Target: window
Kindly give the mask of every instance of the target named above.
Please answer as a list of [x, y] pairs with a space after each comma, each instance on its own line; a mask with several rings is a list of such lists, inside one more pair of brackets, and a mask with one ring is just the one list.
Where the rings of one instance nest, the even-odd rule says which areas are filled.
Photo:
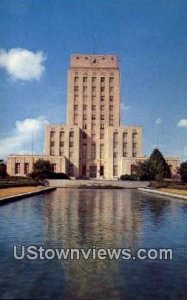
[[83, 86], [83, 93], [86, 94], [87, 92], [87, 86]]
[[127, 157], [128, 156], [127, 152], [123, 152], [123, 157]]
[[126, 149], [127, 147], [127, 142], [123, 142], [123, 148]]
[[100, 135], [100, 139], [104, 139], [104, 133], [101, 133]]
[[54, 147], [54, 141], [51, 141], [50, 143], [50, 147]]
[[74, 110], [77, 111], [78, 109], [78, 105], [74, 105]]
[[64, 137], [64, 131], [60, 131], [60, 139], [63, 139]]
[[110, 103], [111, 102], [113, 102], [114, 97], [113, 96], [109, 96]]
[[101, 111], [104, 111], [104, 105], [101, 105], [100, 108]]
[[123, 141], [126, 142], [127, 142], [127, 132], [124, 132], [123, 135]]
[[20, 174], [20, 163], [15, 163], [15, 174]]
[[87, 120], [87, 115], [85, 114], [83, 114], [83, 120]]
[[100, 129], [104, 129], [104, 124], [100, 124]]
[[56, 164], [54, 163], [50, 166], [52, 166], [52, 172], [56, 172]]
[[87, 148], [86, 144], [83, 144], [82, 149], [82, 158], [85, 159], [86, 159], [87, 153]]
[[92, 86], [92, 94], [95, 95], [96, 93], [96, 87]]
[[74, 82], [77, 83], [79, 78], [76, 76], [74, 78]]
[[113, 85], [114, 81], [114, 77], [110, 77], [109, 80], [109, 85]]
[[74, 91], [77, 92], [78, 92], [78, 86], [74, 86]]
[[114, 151], [113, 156], [115, 159], [118, 155], [118, 153], [116, 152], [115, 153]]
[[86, 176], [86, 165], [82, 165], [82, 175], [85, 176]]
[[103, 96], [101, 96], [101, 101], [102, 103], [105, 99], [105, 97]]
[[97, 145], [93, 144], [91, 146], [91, 159], [95, 159], [96, 157], [96, 146]]
[[50, 151], [50, 155], [53, 156], [54, 156], [54, 148], [51, 148]]
[[82, 138], [85, 139], [87, 138], [87, 135], [84, 131], [82, 134]]
[[29, 163], [24, 163], [24, 174], [29, 174]]
[[136, 132], [133, 132], [132, 137], [133, 141], [136, 140], [137, 134]]
[[117, 149], [118, 145], [118, 142], [114, 142], [113, 147], [114, 145], [114, 149]]
[[113, 105], [110, 105], [109, 108], [110, 111], [113, 111]]
[[87, 124], [83, 124], [83, 129], [87, 130], [85, 129], [87, 129]]
[[69, 137], [72, 138], [74, 137], [74, 132], [72, 131], [69, 132]]
[[77, 103], [78, 101], [78, 96], [76, 95], [74, 95], [74, 103]]
[[111, 87], [109, 89], [110, 94], [113, 94], [114, 89], [115, 88]]
[[96, 115], [92, 115], [92, 120], [96, 120]]
[[96, 77], [92, 77], [92, 84], [95, 84], [96, 82]]
[[83, 77], [83, 82], [86, 83], [88, 78], [87, 77]]
[[132, 155], [133, 157], [137, 157], [137, 153], [135, 152], [133, 152]]
[[91, 136], [92, 140], [95, 140], [96, 136], [95, 133], [92, 133]]
[[101, 77], [101, 80], [100, 81], [104, 83], [105, 81], [105, 77]]
[[73, 147], [74, 145], [74, 144], [71, 140], [69, 143], [69, 147]]
[[78, 125], [78, 115], [76, 114], [74, 114], [74, 125]]
[[137, 143], [133, 143], [133, 145], [132, 145], [135, 150], [137, 146]]
[[92, 123], [91, 127], [93, 128], [91, 129], [95, 129], [95, 125], [96, 127], [95, 123]]
[[114, 142], [117, 142], [118, 140], [118, 132], [114, 132], [113, 136]]
[[113, 168], [113, 176], [118, 176], [118, 165], [114, 165]]
[[50, 133], [50, 137], [53, 138], [54, 138], [55, 134], [55, 131], [51, 131]]
[[113, 121], [113, 115], [109, 115], [109, 120], [112, 121]]
[[103, 159], [104, 157], [104, 144], [100, 144], [100, 159]]
[[59, 154], [61, 156], [65, 155], [64, 154], [64, 150], [60, 149]]
[[60, 147], [64, 147], [64, 141], [60, 141]]
[[100, 118], [102, 120], [104, 120], [104, 115], [101, 115]]
[[68, 172], [69, 176], [74, 176], [74, 168], [73, 164], [70, 163], [68, 167]]
[[96, 111], [96, 105], [92, 105], [92, 111]]
[[92, 102], [95, 102], [96, 100], [96, 96], [93, 95], [92, 98]]
[[83, 95], [83, 103], [87, 103], [87, 95]]
[[101, 86], [101, 92], [104, 92], [105, 91], [105, 87]]
[[87, 105], [83, 105], [83, 110], [87, 110]]

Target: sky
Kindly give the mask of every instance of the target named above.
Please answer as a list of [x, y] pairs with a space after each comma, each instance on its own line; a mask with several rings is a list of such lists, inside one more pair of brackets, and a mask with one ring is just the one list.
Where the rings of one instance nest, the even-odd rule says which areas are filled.
[[70, 55], [75, 53], [94, 54], [114, 54], [118, 56], [121, 75], [121, 125], [138, 125], [143, 126], [144, 138], [144, 154], [149, 156], [154, 147], [158, 147], [164, 155], [177, 156], [187, 160], [187, 31], [187, 0], [181, 0], [56, 0], [47, 0], [43, 1], [31, 0], [0, 0], [0, 157], [4, 158], [11, 153], [43, 153], [43, 134], [44, 126], [49, 123], [66, 123], [67, 73], [70, 61]]

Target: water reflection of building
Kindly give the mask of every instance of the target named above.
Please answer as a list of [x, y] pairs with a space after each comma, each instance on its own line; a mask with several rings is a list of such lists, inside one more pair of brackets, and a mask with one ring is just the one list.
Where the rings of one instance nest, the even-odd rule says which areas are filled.
[[[58, 189], [56, 192], [50, 195], [49, 201], [46, 201], [45, 212], [46, 225], [45, 230], [47, 240], [51, 240], [56, 246], [66, 248], [82, 248], [87, 249], [95, 246], [98, 248], [124, 248], [133, 247], [138, 244], [139, 236], [142, 227], [141, 220], [141, 211], [137, 205], [136, 201], [132, 197], [132, 193], [127, 190], [122, 192], [121, 190], [78, 190]], [[112, 285], [111, 279], [111, 275], [118, 272], [119, 265], [117, 261], [101, 260], [82, 260], [67, 261], [61, 262], [64, 269], [67, 282], [67, 288], [72, 297], [80, 299], [82, 295], [90, 295], [96, 289], [102, 293], [102, 289], [104, 289], [108, 286]], [[93, 278], [97, 278], [97, 287], [95, 282], [90, 282]], [[106, 284], [98, 284], [100, 280]]]

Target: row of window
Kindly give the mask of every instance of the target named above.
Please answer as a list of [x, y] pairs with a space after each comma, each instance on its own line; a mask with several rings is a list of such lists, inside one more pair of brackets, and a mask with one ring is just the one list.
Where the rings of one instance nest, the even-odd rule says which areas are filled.
[[[98, 109], [99, 107], [95, 105], [91, 105], [91, 109], [92, 111], [96, 111], [97, 107]], [[77, 112], [79, 108], [78, 104], [75, 104], [74, 107], [74, 111]], [[85, 104], [84, 104], [82, 108], [83, 108], [83, 111], [87, 111], [88, 106]], [[109, 111], [113, 111], [114, 106], [113, 105], [109, 105]], [[104, 105], [100, 105], [100, 110], [103, 111], [104, 111], [105, 107]]]
[[[91, 159], [95, 159], [96, 157], [96, 144], [92, 144], [91, 147]], [[82, 146], [82, 159], [86, 159], [87, 157], [87, 146], [88, 145], [84, 144]], [[104, 159], [104, 144], [100, 144], [100, 159]]]
[[[55, 131], [50, 131], [50, 138], [52, 141], [55, 136], [56, 131], [55, 133]], [[64, 137], [65, 132], [64, 131], [60, 131], [59, 133], [60, 139], [63, 139]], [[74, 137], [74, 133], [75, 132], [71, 131], [69, 133], [69, 138], [73, 138]]]
[[[21, 163], [15, 163], [15, 174], [18, 175], [21, 173]], [[30, 169], [30, 164], [28, 163], [24, 163], [24, 174], [27, 175], [28, 175], [31, 170]], [[55, 172], [56, 172], [56, 164], [51, 164], [52, 168], [52, 171]]]
[[[78, 83], [81, 79], [80, 77], [76, 76], [74, 78], [74, 83]], [[100, 77], [100, 83], [105, 83], [106, 81], [106, 77]], [[88, 81], [88, 77], [84, 76], [82, 79], [83, 83], [87, 83]], [[113, 84], [114, 82], [114, 77], [109, 77], [109, 84]], [[97, 79], [97, 77], [92, 77], [91, 80], [92, 84], [95, 83], [96, 83]]]
[[[74, 92], [76, 95], [79, 91], [79, 86], [75, 85], [77, 86], [74, 86]], [[88, 90], [88, 86], [85, 86], [84, 84], [83, 89], [83, 94], [86, 94]], [[94, 86], [91, 87], [91, 92], [92, 94], [96, 94], [96, 87]], [[112, 94], [114, 90], [114, 87], [113, 86], [109, 86], [109, 93]], [[104, 93], [106, 89], [105, 90], [105, 86], [101, 86], [100, 89], [101, 94], [102, 92]]]
[[[79, 96], [78, 95], [74, 95], [74, 103], [75, 105], [78, 104], [79, 100]], [[83, 95], [83, 103], [87, 103], [88, 101], [88, 97], [87, 95]], [[96, 103], [96, 95], [92, 95], [91, 99], [92, 103]], [[114, 97], [113, 95], [109, 95], [109, 99], [110, 103], [113, 103]], [[105, 97], [103, 94], [100, 98], [100, 102], [103, 103], [105, 101]]]

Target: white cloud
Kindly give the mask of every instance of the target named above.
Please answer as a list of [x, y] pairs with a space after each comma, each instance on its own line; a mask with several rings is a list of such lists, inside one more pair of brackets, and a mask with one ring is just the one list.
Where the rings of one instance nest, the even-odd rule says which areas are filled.
[[39, 51], [35, 53], [26, 49], [16, 48], [14, 48], [8, 51], [1, 49], [0, 50], [0, 68], [4, 68], [11, 77], [12, 79], [25, 81], [32, 80], [39, 80], [44, 72], [45, 68], [43, 64], [46, 58], [42, 51]]
[[41, 116], [34, 119], [35, 118], [28, 118], [24, 120], [20, 121], [16, 121], [15, 126], [11, 133], [8, 137], [5, 137], [0, 140], [0, 158], [5, 157], [9, 154], [17, 153], [18, 154], [31, 153], [32, 149], [32, 142], [33, 140], [34, 149], [34, 151], [36, 147], [38, 142], [41, 141], [43, 134], [44, 126], [49, 123], [48, 122], [43, 116]]
[[155, 124], [158, 125], [162, 123], [160, 122], [162, 122], [160, 117], [156, 119]]
[[177, 124], [178, 127], [187, 127], [187, 119], [181, 119]]
[[125, 103], [121, 103], [121, 109], [125, 111], [129, 110], [130, 108], [130, 106], [128, 105], [123, 104]]

